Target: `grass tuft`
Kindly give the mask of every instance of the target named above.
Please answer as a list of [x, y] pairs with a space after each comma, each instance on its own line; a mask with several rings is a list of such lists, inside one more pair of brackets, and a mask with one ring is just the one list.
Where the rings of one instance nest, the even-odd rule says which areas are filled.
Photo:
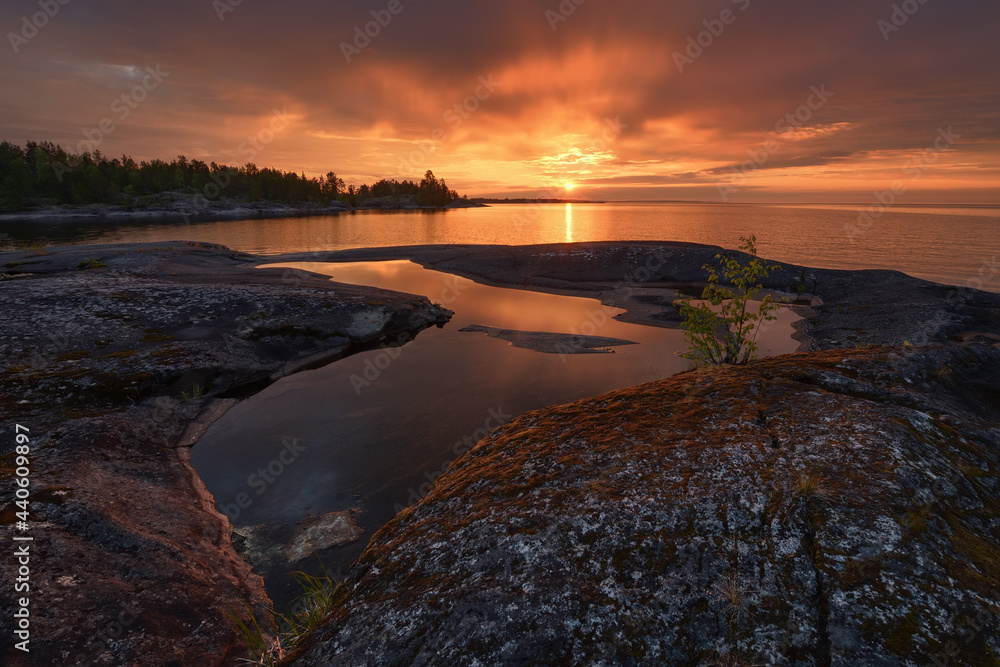
[[291, 573], [303, 592], [293, 603], [289, 612], [284, 615], [278, 615], [278, 626], [265, 633], [245, 601], [244, 606], [250, 618], [249, 623], [231, 609], [229, 614], [251, 656], [247, 663], [267, 667], [279, 667], [294, 656], [301, 642], [317, 629], [322, 621], [331, 611], [341, 584], [333, 580], [324, 568], [324, 576], [314, 576], [301, 571]]
[[821, 478], [813, 474], [801, 472], [797, 474], [796, 485], [797, 491], [800, 497], [807, 499], [814, 499], [827, 501], [832, 499], [834, 495], [832, 491]]
[[740, 584], [738, 575], [724, 577], [714, 586], [726, 602], [725, 613], [730, 621], [738, 623], [744, 620], [752, 619], [753, 615], [749, 609], [750, 600], [747, 589]]
[[180, 398], [181, 402], [187, 402], [193, 400], [197, 400], [203, 397], [206, 392], [206, 387], [198, 384], [194, 385], [190, 394], [184, 391], [181, 392], [181, 396]]
[[240, 637], [252, 658], [240, 660], [249, 664], [267, 667], [273, 667], [284, 657], [279, 636], [270, 637], [264, 633], [248, 603], [244, 599], [243, 604], [245, 615], [249, 617], [249, 621], [244, 620], [244, 617], [230, 606], [226, 614], [234, 624]]

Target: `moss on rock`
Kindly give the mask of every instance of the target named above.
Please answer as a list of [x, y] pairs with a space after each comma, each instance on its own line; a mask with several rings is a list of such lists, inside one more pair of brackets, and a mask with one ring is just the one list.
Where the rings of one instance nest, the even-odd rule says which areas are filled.
[[[508, 664], [694, 664], [737, 659], [753, 664], [919, 665], [938, 655], [963, 664], [988, 664], [1000, 650], [1000, 493], [999, 414], [979, 397], [977, 386], [1000, 384], [1000, 351], [989, 348], [884, 348], [789, 355], [734, 369], [706, 369], [525, 415], [493, 432], [438, 479], [429, 494], [378, 532], [347, 579], [344, 597], [297, 664], [418, 664], [427, 660]], [[974, 617], [981, 629], [960, 639], [956, 623]]]

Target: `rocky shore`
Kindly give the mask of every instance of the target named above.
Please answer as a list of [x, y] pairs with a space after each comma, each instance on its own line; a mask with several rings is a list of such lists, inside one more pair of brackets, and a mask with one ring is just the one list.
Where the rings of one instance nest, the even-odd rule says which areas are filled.
[[[787, 265], [768, 280], [768, 289], [793, 301], [805, 319], [800, 338], [808, 354], [783, 356], [738, 369], [705, 369], [573, 404], [531, 413], [499, 429], [454, 463], [426, 497], [378, 532], [340, 590], [337, 607], [300, 656], [299, 664], [438, 664], [447, 660], [485, 664], [565, 664], [925, 664], [928, 654], [986, 665], [997, 658], [1000, 541], [1000, 376], [1000, 295], [936, 285], [891, 271], [832, 271]], [[30, 428], [31, 661], [7, 643], [5, 664], [228, 664], [245, 655], [226, 612], [247, 602], [262, 620], [272, 612], [260, 579], [232, 547], [230, 526], [188, 463], [188, 451], [211, 422], [240, 398], [292, 373], [448, 320], [450, 312], [419, 297], [342, 284], [302, 271], [260, 268], [268, 262], [407, 259], [491, 284], [594, 297], [626, 310], [623, 320], [678, 327], [674, 296], [701, 293], [703, 270], [719, 248], [679, 243], [598, 243], [539, 246], [433, 246], [254, 257], [209, 244], [174, 242], [0, 253], [0, 434], [3, 536], [16, 535], [14, 425]], [[350, 517], [327, 517], [312, 533], [351, 533]], [[0, 632], [12, 637], [15, 599], [0, 599]], [[280, 547], [301, 558], [311, 550], [310, 536]], [[17, 563], [3, 559], [0, 573], [12, 582]], [[629, 342], [600, 339], [598, 347]]]
[[[439, 478], [429, 494], [378, 532], [345, 583], [334, 611], [295, 664], [431, 665], [455, 661], [476, 664], [881, 665], [994, 664], [1000, 657], [1000, 393], [1000, 295], [930, 283], [893, 271], [838, 271], [786, 265], [765, 283], [774, 296], [789, 298], [803, 316], [802, 349], [819, 351], [764, 360], [745, 368], [700, 370], [573, 404], [530, 413], [492, 433]], [[627, 310], [621, 320], [676, 327], [675, 295], [701, 293], [704, 271], [719, 249], [680, 243], [591, 243], [566, 246], [451, 246], [344, 251], [314, 260], [409, 259], [490, 284], [592, 296]]]
[[[704, 264], [715, 264], [714, 257], [722, 248], [682, 242], [596, 242], [588, 243], [517, 246], [466, 245], [418, 246], [288, 254], [275, 257], [266, 261], [356, 261], [409, 259], [429, 268], [455, 274], [487, 284], [601, 299], [604, 304], [628, 310], [618, 319], [647, 325], [679, 327], [681, 314], [671, 305], [678, 294], [699, 296], [705, 284]], [[830, 270], [782, 263], [782, 270], [773, 272], [763, 285], [776, 298], [785, 298], [804, 318], [800, 339], [803, 351], [884, 345], [922, 345], [945, 342], [994, 344], [1000, 341], [1000, 294], [933, 283], [890, 270]]]
[[[388, 337], [445, 323], [451, 314], [420, 297], [333, 283], [323, 276], [250, 268], [251, 258], [214, 245], [179, 242], [158, 245], [94, 246], [48, 250], [45, 254], [2, 253], [0, 344], [0, 414], [3, 536], [31, 535], [29, 566], [30, 655], [19, 652], [9, 640], [2, 649], [5, 664], [57, 664], [228, 665], [245, 653], [226, 613], [247, 601], [260, 618], [268, 618], [271, 608], [260, 579], [232, 548], [229, 521], [214, 509], [212, 498], [188, 463], [189, 450], [204, 429], [239, 397], [298, 370], [322, 364]], [[14, 432], [17, 423], [30, 430], [29, 531], [16, 532]], [[0, 602], [0, 631], [12, 638], [15, 599], [5, 595]], [[4, 557], [0, 570], [5, 581], [15, 581], [17, 561]]]
[[997, 664], [1000, 646], [1000, 349], [958, 346], [815, 352], [777, 357], [742, 368], [704, 369], [570, 404], [532, 412], [493, 432], [438, 479], [428, 495], [382, 528], [349, 574], [337, 605], [296, 665], [853, 665]]

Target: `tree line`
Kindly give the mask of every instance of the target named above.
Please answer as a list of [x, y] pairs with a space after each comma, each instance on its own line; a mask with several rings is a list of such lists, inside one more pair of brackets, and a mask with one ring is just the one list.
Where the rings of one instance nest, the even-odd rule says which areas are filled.
[[420, 183], [410, 180], [382, 179], [372, 184], [348, 185], [332, 171], [318, 178], [270, 168], [258, 168], [253, 162], [237, 167], [208, 163], [181, 155], [169, 162], [157, 159], [138, 161], [127, 155], [109, 160], [100, 150], [71, 155], [52, 142], [27, 142], [24, 147], [3, 140], [0, 144], [0, 211], [20, 211], [32, 206], [104, 204], [139, 206], [150, 204], [155, 195], [177, 191], [199, 195], [209, 200], [227, 199], [245, 202], [324, 203], [339, 201], [355, 207], [379, 201], [400, 203], [409, 201], [420, 206], [444, 206], [460, 196], [428, 170]]

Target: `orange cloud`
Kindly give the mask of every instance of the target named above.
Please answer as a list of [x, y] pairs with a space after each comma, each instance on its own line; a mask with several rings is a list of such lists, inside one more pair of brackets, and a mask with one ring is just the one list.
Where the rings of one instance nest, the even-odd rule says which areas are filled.
[[[582, 4], [554, 29], [544, 11], [559, 4], [517, 0], [500, 3], [441, 2], [409, 5], [347, 64], [338, 46], [371, 16], [362, 2], [241, 4], [221, 20], [203, 0], [176, 0], [168, 9], [114, 0], [67, 5], [43, 32], [6, 58], [0, 72], [0, 138], [16, 141], [49, 139], [71, 148], [108, 113], [110, 102], [132, 87], [135, 72], [159, 64], [172, 75], [101, 143], [102, 152], [168, 159], [178, 154], [232, 164], [247, 161], [246, 141], [257, 137], [256, 163], [318, 175], [332, 170], [352, 183], [388, 176], [416, 177], [429, 167], [459, 190], [473, 194], [527, 193], [573, 181], [574, 196], [712, 199], [720, 185], [773, 138], [779, 146], [749, 172], [732, 199], [868, 198], [872, 189], [893, 181], [949, 126], [960, 136], [912, 185], [913, 197], [936, 197], [947, 192], [976, 201], [997, 201], [1000, 163], [1000, 44], [992, 32], [1000, 20], [1000, 4], [981, 0], [929, 3], [887, 43], [875, 27], [885, 8], [860, 0], [803, 5], [800, 0], [754, 3], [681, 73], [672, 57], [730, 2], [671, 3], [643, 0]], [[834, 95], [799, 126], [775, 133], [775, 121], [803, 105], [813, 86], [827, 86]], [[21, 19], [14, 2], [0, 7], [0, 24], [17, 25]], [[268, 136], [275, 108], [288, 112], [288, 124]]]

